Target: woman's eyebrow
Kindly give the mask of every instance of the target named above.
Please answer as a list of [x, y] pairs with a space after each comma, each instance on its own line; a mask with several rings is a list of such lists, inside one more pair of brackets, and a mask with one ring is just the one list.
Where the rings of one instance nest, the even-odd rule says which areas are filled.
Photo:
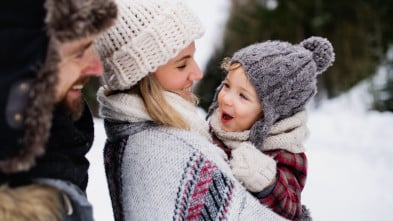
[[185, 60], [191, 58], [191, 55], [186, 55], [182, 57], [176, 60], [175, 59], [175, 63], [177, 63], [183, 60]]

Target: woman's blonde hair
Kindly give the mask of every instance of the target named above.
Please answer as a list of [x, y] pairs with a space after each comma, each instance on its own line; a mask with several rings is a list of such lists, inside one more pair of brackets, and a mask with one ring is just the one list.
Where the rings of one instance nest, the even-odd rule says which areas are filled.
[[134, 87], [132, 92], [138, 95], [143, 101], [147, 112], [152, 119], [156, 122], [166, 126], [174, 127], [183, 129], [190, 130], [190, 127], [186, 120], [165, 100], [163, 93], [164, 90], [156, 79], [152, 74], [149, 74], [145, 77]]

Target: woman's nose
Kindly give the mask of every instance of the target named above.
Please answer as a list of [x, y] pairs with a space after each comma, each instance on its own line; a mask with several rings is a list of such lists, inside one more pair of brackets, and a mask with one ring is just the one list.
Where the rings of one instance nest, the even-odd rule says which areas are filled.
[[193, 64], [194, 62], [192, 72], [190, 75], [190, 80], [194, 81], [195, 80], [201, 80], [203, 78], [203, 74], [198, 64], [194, 61], [193, 60]]

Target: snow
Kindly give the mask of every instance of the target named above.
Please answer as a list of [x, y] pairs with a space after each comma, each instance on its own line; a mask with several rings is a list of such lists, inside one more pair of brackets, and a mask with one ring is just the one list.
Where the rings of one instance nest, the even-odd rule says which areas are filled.
[[[372, 97], [368, 94], [368, 82], [363, 82], [349, 92], [337, 98], [325, 101], [318, 107], [309, 106], [308, 125], [310, 134], [305, 144], [309, 161], [309, 174], [303, 194], [302, 201], [310, 210], [314, 219], [319, 221], [330, 220], [354, 220], [361, 221], [376, 220], [383, 221], [392, 220], [393, 212], [393, 114], [368, 111]], [[102, 119], [95, 119], [95, 142], [88, 155], [91, 165], [89, 172], [90, 178], [87, 194], [94, 207], [94, 216], [97, 221], [113, 221], [113, 216], [109, 194], [106, 181], [103, 163], [103, 149], [106, 137]], [[197, 42], [196, 58], [203, 70], [209, 57], [214, 50], [216, 42], [220, 39], [228, 7], [228, 0], [216, 0], [212, 1], [204, 0], [187, 0], [206, 26], [206, 35]]]
[[306, 145], [309, 162], [309, 174], [303, 194], [303, 203], [309, 207], [315, 220], [391, 220], [393, 204], [393, 176], [391, 171], [393, 167], [393, 139], [392, 135], [393, 127], [393, 113], [380, 113], [369, 111], [362, 112], [346, 104], [343, 100], [350, 101], [348, 94], [327, 102], [323, 107], [310, 111], [308, 124], [310, 132]]

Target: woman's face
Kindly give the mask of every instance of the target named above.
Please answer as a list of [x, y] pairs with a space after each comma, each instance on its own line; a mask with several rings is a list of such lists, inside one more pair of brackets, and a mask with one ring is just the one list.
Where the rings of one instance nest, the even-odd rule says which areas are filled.
[[177, 93], [178, 94], [185, 99], [191, 101], [193, 97], [192, 88], [194, 81], [201, 80], [203, 75], [198, 65], [194, 59], [195, 47], [195, 42], [194, 42], [184, 49], [174, 58], [170, 60], [167, 64], [160, 66], [154, 74], [154, 76], [165, 90]]

